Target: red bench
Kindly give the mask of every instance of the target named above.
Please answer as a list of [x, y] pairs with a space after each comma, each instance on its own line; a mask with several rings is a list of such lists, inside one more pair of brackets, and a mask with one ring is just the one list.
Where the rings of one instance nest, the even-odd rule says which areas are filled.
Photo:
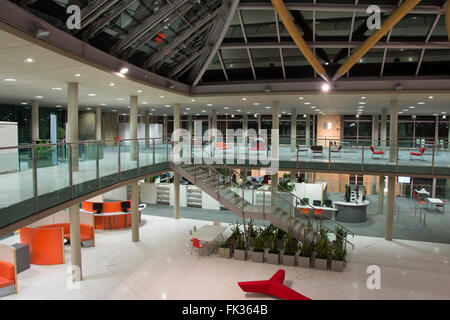
[[0, 261], [0, 296], [8, 295], [15, 292], [15, 269], [13, 264], [4, 261]]
[[[89, 225], [84, 224], [80, 224], [80, 238], [83, 245], [84, 246], [95, 246], [95, 242], [94, 227]], [[64, 239], [70, 240], [70, 224], [68, 223], [60, 223], [62, 224], [57, 224], [40, 226], [37, 228], [63, 228]]]

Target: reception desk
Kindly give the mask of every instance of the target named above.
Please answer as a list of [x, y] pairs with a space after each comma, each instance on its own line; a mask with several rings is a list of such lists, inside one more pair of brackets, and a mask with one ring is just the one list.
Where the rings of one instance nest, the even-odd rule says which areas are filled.
[[365, 222], [367, 218], [367, 208], [370, 202], [366, 200], [359, 203], [354, 203], [339, 201], [334, 201], [335, 208], [337, 209], [335, 217], [335, 220], [339, 222], [358, 223]]
[[[103, 209], [101, 214], [97, 214], [93, 209], [92, 202], [84, 201], [82, 204], [82, 209], [79, 211], [88, 213], [94, 215], [94, 226], [96, 230], [111, 230], [127, 228], [131, 227], [131, 212], [125, 212], [121, 211], [121, 202], [103, 202]], [[147, 205], [139, 205], [139, 221], [141, 221], [141, 212]]]

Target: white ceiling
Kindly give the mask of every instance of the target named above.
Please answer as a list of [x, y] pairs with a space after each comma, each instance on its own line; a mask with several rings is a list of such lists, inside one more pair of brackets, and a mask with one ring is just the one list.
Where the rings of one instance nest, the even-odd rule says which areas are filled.
[[[0, 104], [15, 104], [28, 103], [37, 96], [42, 96], [41, 105], [53, 107], [60, 106], [65, 107], [67, 94], [67, 82], [79, 82], [79, 100], [80, 110], [103, 104], [106, 111], [116, 110], [121, 113], [127, 112], [129, 103], [129, 95], [139, 95], [139, 114], [147, 110], [156, 115], [172, 114], [172, 108], [165, 106], [180, 102], [182, 114], [208, 114], [213, 108], [221, 114], [238, 114], [253, 113], [271, 114], [272, 101], [280, 101], [281, 111], [288, 112], [295, 108], [298, 114], [311, 113], [320, 114], [312, 108], [312, 105], [326, 114], [356, 114], [361, 102], [365, 102], [362, 114], [380, 114], [382, 108], [389, 108], [393, 93], [329, 93], [289, 94], [213, 95], [192, 97], [148, 86], [131, 79], [121, 78], [116, 75], [79, 62], [0, 30]], [[450, 94], [437, 91], [424, 93], [399, 93], [399, 110], [405, 115], [412, 114], [423, 115], [442, 114], [450, 110]], [[29, 63], [24, 61], [31, 57], [35, 62]], [[16, 82], [7, 82], [3, 79], [16, 79]], [[61, 88], [61, 90], [52, 90], [52, 88]], [[97, 96], [88, 96], [94, 92]], [[81, 74], [80, 78], [74, 75]], [[422, 101], [426, 104], [417, 104]]]

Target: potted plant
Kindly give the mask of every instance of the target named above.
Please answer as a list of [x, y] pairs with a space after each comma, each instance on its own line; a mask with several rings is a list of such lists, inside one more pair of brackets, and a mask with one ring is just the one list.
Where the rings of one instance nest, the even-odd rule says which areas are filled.
[[231, 249], [232, 245], [231, 240], [229, 237], [227, 240], [220, 244], [219, 249], [219, 255], [221, 258], [225, 258], [230, 259], [231, 257], [232, 250]]
[[245, 239], [245, 234], [241, 233], [239, 233], [235, 242], [234, 257], [235, 260], [242, 260], [242, 261], [246, 260], [247, 246]]
[[346, 255], [347, 253], [345, 247], [342, 243], [338, 241], [333, 246], [332, 250], [332, 254], [331, 269], [334, 271], [342, 272], [346, 264]]
[[254, 240], [254, 248], [252, 252], [252, 261], [254, 262], [263, 263], [264, 261], [264, 249], [265, 237], [264, 232], [260, 231]]
[[247, 238], [249, 241], [248, 245], [251, 246], [255, 245], [254, 244], [254, 241], [258, 234], [258, 230], [254, 227], [253, 223], [253, 219], [250, 219], [247, 225]]
[[284, 249], [283, 260], [283, 264], [287, 266], [295, 266], [295, 256], [298, 246], [297, 240], [293, 238], [292, 232], [289, 231], [284, 237]]
[[328, 263], [328, 259], [330, 255], [330, 245], [326, 230], [322, 229], [320, 230], [320, 234], [314, 247], [314, 250], [316, 254], [314, 264], [315, 268], [323, 270], [327, 270]]
[[303, 232], [303, 236], [300, 242], [298, 261], [298, 266], [301, 267], [306, 268], [310, 268], [311, 264], [311, 258], [313, 254], [314, 248], [314, 242], [313, 229], [311, 221], [308, 221], [308, 223], [306, 227]]
[[271, 235], [270, 242], [270, 249], [267, 256], [267, 263], [271, 264], [275, 264], [278, 265], [279, 263], [280, 257], [280, 253], [278, 247], [279, 243], [278, 242], [277, 232], [275, 232]]

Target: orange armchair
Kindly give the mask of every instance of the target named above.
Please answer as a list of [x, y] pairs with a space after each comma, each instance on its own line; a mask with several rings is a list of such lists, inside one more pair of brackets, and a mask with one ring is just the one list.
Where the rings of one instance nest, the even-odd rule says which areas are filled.
[[14, 265], [5, 261], [0, 261], [0, 297], [15, 293], [16, 288], [15, 283], [16, 285], [15, 276], [15, 269]]

